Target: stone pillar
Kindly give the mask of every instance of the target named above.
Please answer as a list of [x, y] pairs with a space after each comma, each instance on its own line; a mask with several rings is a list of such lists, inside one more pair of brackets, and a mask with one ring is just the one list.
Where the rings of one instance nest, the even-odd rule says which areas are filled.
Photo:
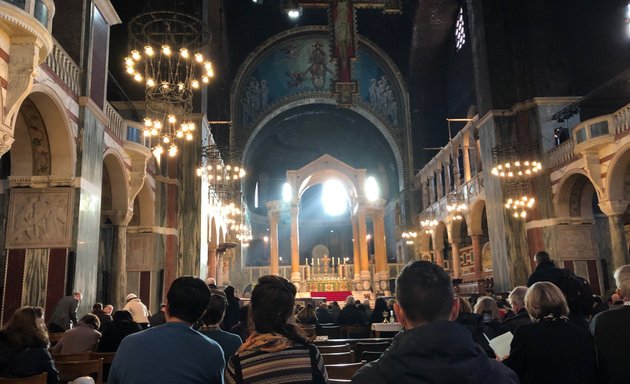
[[278, 232], [279, 212], [269, 212], [270, 236], [269, 242], [270, 250], [270, 274], [275, 275], [279, 275], [279, 264], [278, 241]]
[[460, 253], [460, 246], [459, 242], [453, 242], [451, 243], [452, 253], [452, 277], [455, 278], [459, 278], [461, 274]]
[[114, 241], [112, 258], [111, 295], [113, 304], [117, 309], [125, 305], [125, 298], [128, 293], [127, 288], [126, 248], [127, 226], [132, 216], [132, 212], [120, 213], [112, 216], [112, 220], [114, 235]]
[[452, 171], [451, 167], [449, 162], [447, 162], [443, 165], [445, 181], [444, 182], [445, 188], [444, 195], [446, 195], [452, 191], [451, 178], [450, 176]]
[[455, 151], [453, 155], [453, 167], [454, 181], [455, 189], [459, 188], [461, 184], [461, 173], [459, 161], [459, 151]]
[[429, 204], [428, 202], [427, 207], [437, 200], [434, 179], [435, 181], [435, 176], [433, 173], [429, 178]]
[[482, 278], [482, 274], [483, 270], [482, 265], [482, 256], [481, 239], [481, 235], [471, 235], [472, 243], [472, 247], [474, 263], [476, 279], [479, 280]]
[[362, 207], [357, 211], [359, 246], [359, 252], [361, 268], [360, 272], [362, 287], [363, 290], [368, 290], [370, 287], [370, 274], [369, 269], [368, 250], [367, 243], [366, 216], [365, 212]]
[[295, 282], [299, 282], [301, 279], [300, 271], [299, 248], [299, 237], [298, 220], [299, 208], [296, 204], [291, 207], [291, 281]]
[[443, 268], [444, 268], [443, 250], [434, 249], [435, 261], [436, 264]]
[[436, 199], [437, 200], [441, 199], [444, 195], [443, 185], [442, 181], [443, 177], [442, 170], [442, 166], [440, 166], [437, 170], [437, 183], [436, 188], [437, 192]]
[[359, 232], [357, 218], [352, 216], [353, 243], [353, 258], [354, 270], [355, 280], [359, 279], [361, 267], [359, 247]]
[[217, 256], [217, 263], [215, 264], [216, 270], [216, 285], [218, 286], [222, 286], [223, 284], [223, 269], [224, 253], [218, 253]]
[[[469, 145], [470, 140], [467, 141], [469, 142], [464, 142], [463, 147], [463, 157], [464, 177], [464, 181], [467, 182], [471, 179], [471, 170], [470, 153], [469, 155], [470, 147], [470, 143]], [[474, 132], [470, 132], [471, 136]]]
[[628, 202], [620, 200], [614, 201], [601, 201], [598, 206], [608, 217], [612, 249], [612, 264], [611, 273], [618, 268], [623, 265], [630, 263], [627, 240], [625, 234], [623, 220], [622, 216], [625, 212], [628, 206]]
[[384, 212], [378, 212], [373, 215], [374, 233], [375, 259], [375, 276], [374, 280], [378, 282], [378, 290], [380, 291], [381, 281], [389, 279], [389, 275], [386, 251], [386, 241], [384, 225]]
[[207, 271], [208, 269], [207, 276], [209, 278], [214, 278], [216, 281], [217, 275], [217, 252], [216, 245], [210, 244], [208, 248], [208, 260]]

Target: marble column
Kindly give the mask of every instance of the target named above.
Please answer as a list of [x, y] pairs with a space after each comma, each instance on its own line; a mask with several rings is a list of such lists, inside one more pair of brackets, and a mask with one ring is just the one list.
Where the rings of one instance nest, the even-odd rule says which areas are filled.
[[357, 218], [353, 216], [352, 220], [353, 240], [353, 259], [355, 280], [360, 279], [360, 275], [361, 265], [359, 247], [359, 232]]
[[444, 267], [443, 250], [434, 249], [435, 261], [435, 263], [441, 267], [445, 268]]
[[209, 244], [208, 251], [208, 260], [207, 271], [208, 269], [207, 276], [209, 278], [214, 278], [216, 281], [217, 275], [217, 250], [215, 245], [211, 244]]
[[361, 266], [360, 273], [362, 287], [363, 291], [369, 289], [371, 284], [370, 282], [369, 261], [368, 256], [367, 235], [366, 216], [365, 211], [361, 208], [357, 211], [359, 250], [360, 262]]
[[623, 217], [622, 213], [608, 216], [610, 235], [611, 239], [613, 263], [613, 270], [615, 270], [621, 266], [629, 263], [629, 255], [627, 241], [624, 229]]
[[270, 274], [275, 275], [279, 275], [279, 266], [278, 237], [278, 232], [279, 212], [269, 212], [270, 234], [269, 244], [270, 248]]
[[124, 306], [125, 302], [125, 298], [127, 294], [127, 269], [126, 265], [127, 231], [127, 226], [130, 221], [132, 216], [131, 212], [115, 214], [111, 219], [113, 227], [114, 237], [114, 241], [112, 257], [111, 295], [113, 305], [117, 308]]
[[218, 253], [217, 256], [217, 263], [215, 264], [216, 270], [216, 282], [217, 286], [222, 286], [223, 284], [223, 268], [224, 254], [222, 253]]
[[482, 271], [483, 273], [482, 264], [482, 256], [481, 239], [481, 235], [471, 235], [472, 243], [472, 250], [473, 254], [474, 264], [476, 279], [479, 280], [482, 278]]
[[470, 180], [472, 176], [471, 175], [471, 165], [469, 151], [470, 151], [470, 147], [469, 143], [464, 143], [463, 148], [463, 157], [464, 177], [464, 181], [466, 182]]
[[453, 159], [453, 163], [454, 183], [455, 189], [458, 189], [461, 185], [461, 173], [459, 161], [459, 152], [455, 151]]
[[374, 231], [375, 261], [375, 280], [380, 282], [388, 279], [389, 275], [386, 251], [386, 243], [384, 223], [384, 216], [383, 212], [378, 212], [373, 215]]
[[629, 263], [630, 261], [628, 249], [628, 245], [624, 229], [623, 216], [628, 206], [628, 202], [624, 200], [613, 201], [612, 200], [599, 202], [599, 207], [608, 217], [612, 249], [612, 266], [611, 273], [621, 266]]
[[298, 220], [299, 208], [296, 204], [291, 207], [291, 281], [295, 282], [299, 282], [301, 279], [300, 271], [299, 248], [299, 235]]
[[459, 278], [461, 274], [460, 253], [460, 246], [459, 242], [453, 242], [451, 243], [452, 253], [452, 277], [455, 278]]

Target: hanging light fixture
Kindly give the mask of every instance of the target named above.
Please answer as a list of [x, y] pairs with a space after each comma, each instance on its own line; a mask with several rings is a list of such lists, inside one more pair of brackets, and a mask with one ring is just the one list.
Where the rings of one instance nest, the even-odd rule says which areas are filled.
[[465, 212], [467, 211], [468, 207], [466, 203], [465, 198], [462, 194], [458, 192], [454, 192], [447, 197], [447, 202], [446, 209], [450, 216], [453, 221], [459, 221], [463, 220]]
[[408, 229], [410, 230], [403, 231], [401, 235], [403, 239], [405, 239], [406, 245], [410, 245], [414, 244], [415, 240], [416, 239], [418, 235], [417, 231], [416, 231], [412, 229]]
[[424, 230], [425, 234], [433, 234], [435, 228], [438, 224], [438, 221], [434, 219], [432, 216], [420, 222], [421, 226]]
[[199, 89], [202, 83], [207, 84], [214, 75], [213, 65], [203, 53], [210, 40], [209, 30], [205, 24], [193, 16], [173, 11], [155, 11], [141, 14], [132, 19], [128, 26], [129, 38], [129, 54], [124, 59], [126, 71], [134, 81], [144, 85], [146, 116], [144, 120], [144, 136], [157, 139], [153, 152], [158, 156], [167, 151], [170, 157], [178, 153], [178, 142], [183, 140], [192, 141], [196, 127], [189, 116], [193, 108], [193, 93]]

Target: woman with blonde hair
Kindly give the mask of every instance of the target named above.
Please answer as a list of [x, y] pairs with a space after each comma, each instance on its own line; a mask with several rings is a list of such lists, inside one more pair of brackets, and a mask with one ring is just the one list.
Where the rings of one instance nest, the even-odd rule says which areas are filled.
[[43, 317], [43, 310], [39, 307], [25, 306], [18, 309], [0, 331], [0, 377], [27, 377], [47, 372], [47, 384], [55, 384], [59, 382], [58, 374], [51, 356], [48, 350], [49, 340]]
[[595, 351], [592, 336], [588, 331], [568, 321], [569, 309], [565, 298], [561, 290], [551, 282], [537, 282], [528, 289], [525, 298], [525, 306], [534, 323], [522, 325], [516, 329], [509, 357], [503, 362], [517, 373], [523, 384], [569, 383], [576, 384], [588, 384], [595, 383]]

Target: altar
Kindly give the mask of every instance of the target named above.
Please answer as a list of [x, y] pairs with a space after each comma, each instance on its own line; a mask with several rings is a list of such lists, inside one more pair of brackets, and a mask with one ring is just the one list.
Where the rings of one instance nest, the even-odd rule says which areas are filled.
[[306, 260], [305, 277], [304, 275], [305, 290], [311, 292], [326, 292], [353, 291], [353, 280], [349, 274], [345, 259], [337, 258], [332, 258], [327, 255], [323, 257], [310, 259], [310, 265], [308, 257]]

